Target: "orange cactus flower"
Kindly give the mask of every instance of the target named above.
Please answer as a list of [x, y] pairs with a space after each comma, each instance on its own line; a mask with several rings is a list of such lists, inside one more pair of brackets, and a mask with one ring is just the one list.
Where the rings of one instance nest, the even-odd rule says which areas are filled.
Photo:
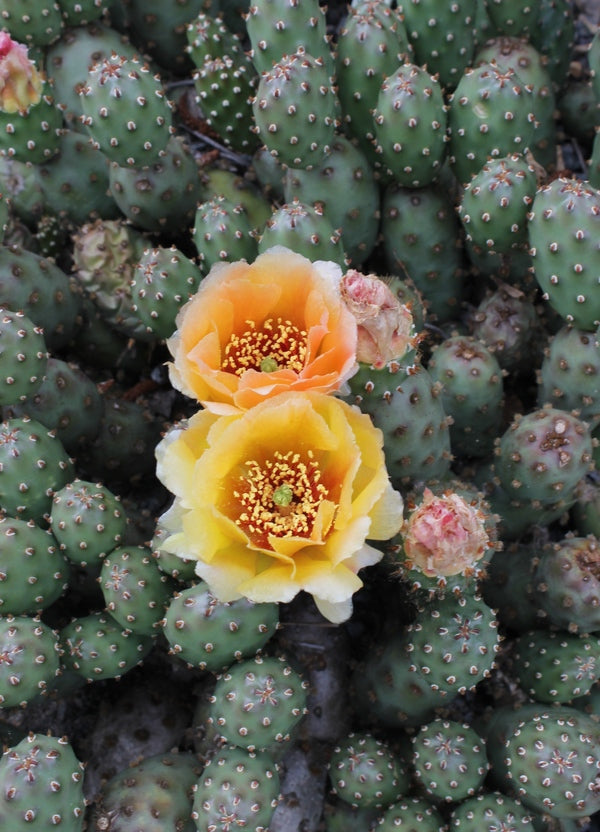
[[358, 570], [379, 561], [383, 554], [366, 540], [387, 540], [399, 531], [403, 522], [402, 496], [391, 487], [385, 465], [382, 434], [365, 414], [336, 397], [320, 393], [289, 392], [266, 400], [247, 411], [221, 416], [203, 409], [186, 421], [171, 428], [157, 448], [157, 476], [175, 497], [172, 506], [158, 521], [167, 535], [160, 547], [183, 558], [196, 560], [196, 573], [207, 582], [215, 596], [226, 602], [243, 596], [255, 602], [289, 602], [301, 589], [311, 594], [323, 615], [335, 623], [347, 619], [352, 611], [352, 596], [362, 585]]
[[265, 399], [286, 391], [315, 391], [327, 393], [338, 390], [356, 369], [357, 324], [341, 299], [340, 284], [342, 274], [338, 264], [322, 261], [314, 262], [284, 247], [276, 246], [263, 253], [251, 265], [244, 261], [216, 264], [202, 282], [198, 291], [178, 313], [176, 333], [166, 341], [174, 361], [169, 365], [172, 385], [213, 412], [224, 414], [253, 407]]
[[26, 45], [14, 41], [6, 31], [0, 31], [0, 109], [6, 113], [26, 112], [30, 106], [36, 104], [41, 100], [43, 83], [42, 78], [35, 65], [28, 57], [28, 49]]
[[492, 545], [485, 524], [485, 516], [479, 508], [471, 505], [460, 495], [450, 491], [439, 496], [435, 495], [426, 487], [422, 501], [409, 516], [403, 533], [404, 549], [410, 568], [417, 568], [429, 577], [464, 575], [472, 574], [478, 562]]

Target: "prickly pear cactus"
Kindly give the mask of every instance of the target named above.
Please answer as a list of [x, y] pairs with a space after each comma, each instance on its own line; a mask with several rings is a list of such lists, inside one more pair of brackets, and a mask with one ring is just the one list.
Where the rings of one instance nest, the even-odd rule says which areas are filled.
[[484, 738], [469, 724], [437, 718], [422, 725], [420, 730], [410, 738], [412, 743], [414, 772], [419, 792], [436, 803], [457, 803], [475, 795], [482, 785], [489, 767]]
[[253, 103], [253, 111], [256, 129], [260, 139], [282, 164], [292, 167], [305, 167], [321, 163], [333, 143], [338, 116], [338, 109], [334, 91], [331, 85], [328, 72], [322, 60], [305, 52], [297, 52], [284, 56], [260, 77]]
[[85, 802], [83, 789], [84, 769], [67, 737], [61, 737], [30, 732], [22, 741], [6, 750], [0, 760], [0, 788], [3, 798], [0, 808], [0, 821], [4, 828], [20, 832], [26, 830], [47, 829], [58, 826], [66, 832], [79, 832], [83, 829]]
[[166, 829], [176, 829], [180, 832], [196, 832], [196, 827], [191, 817], [194, 786], [201, 774], [202, 767], [196, 755], [191, 752], [168, 752], [144, 758], [134, 766], [115, 773], [104, 785], [94, 808], [92, 821], [96, 829], [109, 828], [115, 817], [119, 817], [119, 828], [124, 832], [133, 832], [142, 828], [147, 832], [162, 832]]
[[544, 407], [516, 417], [501, 437], [495, 450], [496, 456], [495, 467], [502, 487], [516, 499], [522, 496], [538, 502], [541, 506], [550, 504], [559, 498], [568, 500], [578, 483], [590, 469], [592, 458], [592, 440], [589, 425], [566, 411], [550, 407]]
[[89, 69], [86, 81], [80, 90], [81, 107], [83, 112], [82, 121], [92, 140], [109, 159], [122, 166], [130, 165], [140, 167], [158, 162], [166, 149], [172, 130], [172, 107], [165, 94], [161, 78], [136, 57], [114, 54], [100, 60]]
[[0, 520], [0, 611], [4, 614], [34, 614], [48, 607], [61, 596], [68, 584], [69, 566], [60, 550], [56, 540], [50, 531], [43, 529], [32, 522], [4, 516]]
[[374, 132], [378, 151], [397, 184], [408, 187], [422, 187], [430, 184], [438, 177], [446, 155], [447, 129], [447, 112], [439, 80], [422, 67], [405, 62], [389, 77], [385, 78], [381, 86], [373, 114], [375, 125]]
[[235, 746], [229, 746], [221, 749], [210, 759], [199, 780], [194, 794], [192, 816], [197, 828], [215, 829], [233, 822], [251, 832], [261, 832], [268, 828], [280, 796], [280, 780], [276, 763], [267, 752], [251, 752]]
[[460, 0], [460, 2], [436, 3], [433, 7], [418, 0], [403, 0], [397, 4], [399, 11], [403, 16], [407, 32], [415, 54], [416, 61], [427, 66], [429, 72], [438, 75], [440, 83], [447, 89], [451, 90], [456, 86], [464, 70], [471, 65], [475, 48], [475, 23], [477, 4], [476, 0]]
[[539, 405], [548, 404], [564, 410], [577, 412], [580, 418], [587, 422], [594, 428], [600, 421], [600, 346], [597, 333], [582, 331], [570, 325], [566, 325], [553, 336], [541, 364], [538, 380], [538, 401]]
[[[33, 61], [28, 56], [28, 49], [23, 43], [13, 39], [4, 29], [0, 34], [0, 68], [4, 81], [0, 97], [0, 155], [34, 164], [38, 164], [52, 157], [59, 151], [60, 133], [62, 126], [62, 114], [55, 105], [50, 84], [45, 80]], [[13, 34], [19, 39], [26, 40], [20, 36]]]
[[149, 636], [133, 634], [130, 629], [124, 629], [109, 613], [95, 612], [72, 620], [59, 631], [59, 641], [62, 652], [61, 667], [64, 671], [73, 671], [88, 682], [105, 679], [118, 679], [129, 670], [140, 664], [153, 646], [153, 639]]
[[125, 628], [138, 635], [151, 636], [157, 633], [173, 588], [170, 579], [159, 569], [150, 549], [144, 546], [128, 546], [122, 545], [114, 548], [104, 559], [100, 570], [99, 579], [107, 609], [115, 620]]
[[334, 74], [333, 56], [331, 52], [326, 26], [325, 11], [317, 0], [305, 0], [301, 3], [290, 0], [258, 0], [250, 5], [246, 21], [246, 30], [251, 46], [250, 55], [258, 73], [268, 72], [285, 55], [290, 55], [302, 50], [316, 58], [322, 59], [330, 77]]
[[0, 667], [3, 671], [0, 675], [0, 709], [23, 706], [34, 699], [49, 688], [60, 671], [60, 648], [57, 633], [37, 616], [7, 614], [0, 616]]
[[291, 202], [276, 208], [263, 228], [258, 245], [258, 253], [263, 253], [274, 246], [282, 245], [312, 260], [327, 260], [335, 262], [344, 267], [346, 263], [346, 255], [340, 229], [335, 229], [328, 220], [322, 205], [318, 204], [314, 207], [294, 197]]
[[252, 656], [261, 651], [277, 630], [279, 619], [278, 605], [270, 603], [255, 604], [243, 598], [228, 602], [220, 602], [210, 591], [205, 582], [201, 581], [174, 594], [170, 601], [163, 620], [163, 630], [169, 644], [170, 652], [188, 665], [218, 672], [225, 670], [236, 661]]
[[517, 668], [517, 679], [522, 687], [535, 701], [552, 703], [569, 704], [575, 697], [587, 695], [600, 676], [600, 641], [597, 637], [558, 631], [533, 630], [523, 634], [513, 644], [513, 654]]
[[75, 479], [56, 491], [53, 497], [50, 519], [50, 527], [61, 551], [70, 561], [84, 565], [99, 565], [105, 556], [122, 543], [127, 527], [127, 516], [121, 504], [120, 498], [100, 483], [91, 482], [79, 479]]
[[533, 583], [536, 599], [541, 609], [555, 627], [581, 633], [594, 632], [600, 629], [600, 544], [594, 534], [583, 537], [569, 536], [546, 548], [540, 553], [533, 575]]
[[597, 291], [597, 275], [600, 264], [598, 247], [596, 242], [600, 216], [600, 196], [598, 191], [585, 182], [564, 177], [558, 177], [538, 190], [534, 199], [528, 225], [535, 277], [548, 302], [565, 321], [583, 330], [595, 330], [600, 322], [600, 297]]
[[0, 307], [0, 405], [15, 404], [33, 395], [42, 384], [48, 361], [48, 351], [42, 329], [34, 324], [22, 311], [13, 311]]
[[53, 494], [74, 478], [73, 462], [56, 436], [37, 420], [25, 416], [6, 419], [0, 425], [0, 503], [4, 511], [21, 519], [31, 519], [39, 523], [49, 515]]
[[450, 100], [448, 116], [448, 125], [450, 133], [449, 153], [455, 175], [461, 183], [467, 184], [486, 162], [488, 157], [496, 158], [515, 152], [524, 153], [534, 140], [535, 120], [531, 88], [523, 83], [514, 68], [502, 69], [489, 61], [476, 67], [467, 67], [459, 80]]
[[410, 777], [397, 756], [386, 743], [367, 732], [352, 732], [340, 739], [334, 748], [329, 761], [329, 774], [332, 787], [336, 795], [356, 808], [381, 807], [389, 806], [408, 791], [410, 784]]
[[145, 250], [134, 269], [130, 286], [132, 310], [155, 336], [162, 339], [170, 337], [176, 329], [175, 319], [180, 308], [198, 289], [202, 276], [200, 268], [189, 258], [174, 246], [151, 248]]
[[539, 706], [536, 713], [517, 720], [504, 745], [504, 763], [497, 766], [496, 776], [506, 776], [508, 782], [524, 805], [537, 812], [560, 818], [583, 818], [598, 810], [600, 802], [597, 786], [600, 767], [600, 738], [597, 723], [590, 717], [569, 706], [548, 707]]

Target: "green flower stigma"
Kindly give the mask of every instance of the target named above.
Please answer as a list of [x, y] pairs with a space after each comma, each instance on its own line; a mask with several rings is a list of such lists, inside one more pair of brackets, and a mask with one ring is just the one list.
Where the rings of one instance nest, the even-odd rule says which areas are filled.
[[260, 363], [260, 370], [263, 372], [273, 372], [278, 369], [278, 365], [276, 360], [272, 357], [267, 357], [262, 359]]
[[288, 484], [282, 484], [274, 490], [272, 499], [274, 504], [280, 507], [285, 507], [289, 506], [293, 498], [293, 490]]

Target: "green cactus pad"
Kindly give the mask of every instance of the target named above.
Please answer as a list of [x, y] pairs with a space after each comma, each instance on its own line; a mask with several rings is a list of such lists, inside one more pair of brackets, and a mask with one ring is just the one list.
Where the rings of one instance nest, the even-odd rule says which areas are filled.
[[216, 725], [228, 742], [252, 751], [257, 749], [274, 751], [283, 744], [289, 743], [293, 732], [305, 714], [307, 697], [306, 684], [298, 673], [281, 658], [256, 656], [233, 665], [219, 677], [211, 701], [208, 723]]
[[267, 603], [255, 604], [244, 598], [229, 602], [219, 602], [203, 581], [174, 594], [165, 615], [163, 625], [165, 635], [169, 643], [171, 652], [189, 665], [218, 672], [227, 668], [234, 662], [254, 655], [263, 648], [276, 631], [279, 620], [279, 608], [277, 604]]
[[0, 709], [24, 705], [48, 689], [59, 672], [60, 660], [60, 649], [57, 634], [37, 616], [15, 615], [0, 616], [0, 701]]
[[6, 750], [0, 760], [0, 788], [3, 798], [0, 808], [0, 822], [4, 828], [13, 832], [26, 832], [60, 827], [61, 832], [82, 832], [84, 821], [85, 801], [83, 788], [84, 778], [84, 769], [67, 737], [30, 733], [22, 741]]

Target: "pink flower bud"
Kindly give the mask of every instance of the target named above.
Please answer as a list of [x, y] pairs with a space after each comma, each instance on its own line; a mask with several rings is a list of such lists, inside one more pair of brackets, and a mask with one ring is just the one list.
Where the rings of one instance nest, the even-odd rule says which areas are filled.
[[387, 362], [401, 359], [409, 349], [416, 346], [418, 340], [413, 331], [413, 318], [409, 307], [401, 303], [382, 279], [373, 274], [365, 275], [352, 268], [343, 276], [341, 286], [342, 296], [347, 306], [356, 319], [358, 327], [357, 360], [377, 368], [385, 366]]
[[422, 503], [412, 512], [405, 527], [404, 548], [410, 567], [419, 569], [428, 577], [471, 575], [476, 569], [476, 564], [492, 544], [485, 527], [485, 514], [453, 491], [436, 497], [429, 489], [425, 489]]
[[26, 112], [31, 105], [35, 105], [40, 101], [42, 93], [42, 78], [35, 65], [28, 57], [28, 50], [26, 46], [11, 39], [10, 35], [4, 31], [0, 31], [0, 109], [7, 113]]

